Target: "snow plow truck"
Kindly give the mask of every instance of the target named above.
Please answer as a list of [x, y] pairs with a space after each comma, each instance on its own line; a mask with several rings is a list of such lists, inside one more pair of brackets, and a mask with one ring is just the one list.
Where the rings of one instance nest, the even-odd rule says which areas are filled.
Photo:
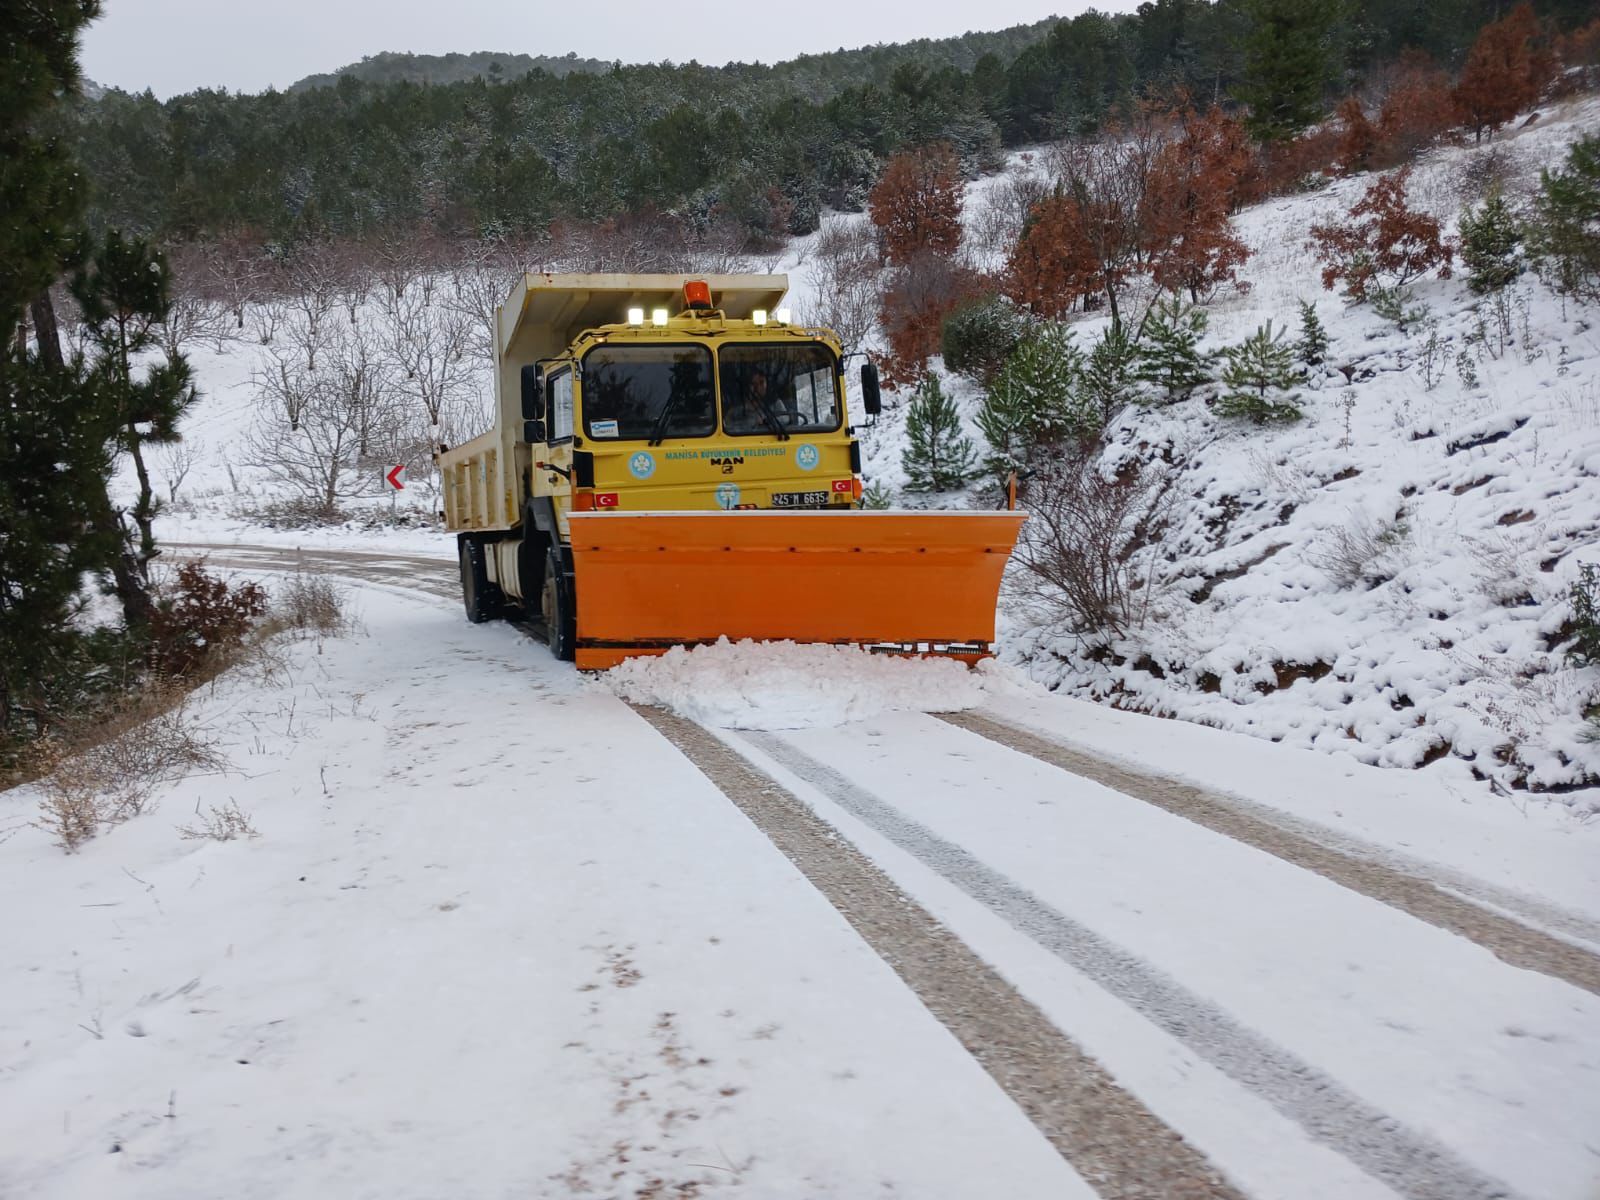
[[788, 279], [780, 275], [529, 274], [516, 286], [496, 315], [496, 425], [488, 433], [438, 453], [446, 527], [457, 534], [462, 593], [469, 621], [516, 615], [543, 624], [552, 652], [584, 669], [605, 669], [631, 657], [720, 638], [858, 644], [890, 652], [980, 658], [990, 653], [1000, 578], [1024, 517], [1016, 512], [899, 512], [862, 510], [861, 456], [853, 421], [879, 411], [878, 378], [870, 362], [861, 368], [858, 415], [847, 404], [841, 347], [832, 331], [794, 322], [783, 305]]

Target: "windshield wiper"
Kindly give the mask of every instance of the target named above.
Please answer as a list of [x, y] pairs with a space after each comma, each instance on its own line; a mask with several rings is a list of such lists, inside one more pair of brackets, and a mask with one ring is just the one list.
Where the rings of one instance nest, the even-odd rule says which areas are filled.
[[648, 444], [652, 446], [659, 445], [664, 437], [669, 420], [676, 408], [680, 393], [675, 389], [670, 392], [667, 400], [653, 427]]

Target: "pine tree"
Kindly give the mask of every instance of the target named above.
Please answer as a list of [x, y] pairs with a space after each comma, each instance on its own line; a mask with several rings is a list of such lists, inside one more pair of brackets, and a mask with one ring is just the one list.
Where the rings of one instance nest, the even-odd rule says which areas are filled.
[[886, 510], [892, 508], [892, 495], [880, 480], [874, 481], [865, 488], [860, 501], [860, 508], [867, 510]]
[[1005, 296], [986, 296], [961, 305], [943, 320], [941, 344], [945, 368], [987, 385], [1018, 346], [1026, 329], [1026, 318]]
[[1094, 406], [1098, 411], [1102, 429], [1133, 396], [1133, 372], [1138, 356], [1138, 345], [1129, 337], [1121, 322], [1112, 322], [1090, 352], [1082, 374], [1081, 393], [1086, 403]]
[[[158, 328], [170, 310], [170, 273], [163, 257], [142, 240], [109, 231], [91, 260], [75, 271], [70, 288], [80, 307], [95, 357], [90, 370], [100, 393], [110, 400], [115, 415], [117, 448], [132, 458], [139, 490], [130, 515], [135, 529], [124, 533], [122, 549], [111, 570], [129, 628], [147, 628], [151, 613], [149, 565], [157, 553], [152, 525], [161, 505], [152, 487], [144, 452], [145, 446], [178, 441], [178, 421], [196, 398], [189, 366], [181, 354], [138, 368], [138, 362], [159, 346]], [[122, 515], [107, 494], [95, 524], [104, 536], [123, 531]]]
[[1012, 395], [1013, 401], [1026, 415], [1025, 434], [1029, 447], [1058, 442], [1067, 436], [1082, 436], [1099, 431], [1098, 411], [1086, 403], [1079, 387], [1084, 363], [1083, 353], [1074, 345], [1072, 333], [1059, 323], [1046, 322], [1027, 335], [1004, 365], [996, 382]]
[[1198, 388], [1211, 381], [1208, 359], [1198, 349], [1199, 340], [1207, 328], [1208, 318], [1204, 309], [1186, 305], [1174, 298], [1157, 302], [1149, 312], [1140, 341], [1135, 376], [1140, 381], [1161, 389], [1167, 404], [1185, 400]]
[[[94, 654], [114, 634], [86, 635], [74, 623], [84, 577], [101, 571], [116, 546], [92, 530], [93, 516], [110, 467], [106, 445], [115, 428], [97, 384], [76, 362], [64, 362], [47, 289], [69, 265], [83, 206], [82, 178], [63, 146], [37, 131], [58, 99], [78, 86], [76, 37], [99, 10], [91, 0], [41, 0], [7, 10], [6, 69], [0, 73], [0, 289], [0, 765], [7, 765], [6, 741], [36, 736], [95, 681]], [[27, 312], [33, 316], [35, 341], [30, 347], [20, 328]]]
[[1245, 123], [1253, 136], [1262, 141], [1287, 141], [1322, 117], [1322, 94], [1332, 68], [1331, 32], [1339, 7], [1325, 0], [1247, 0], [1243, 7], [1249, 23], [1245, 40], [1243, 76], [1234, 93], [1251, 108]]
[[26, 310], [60, 276], [75, 244], [85, 200], [85, 185], [66, 147], [57, 138], [40, 134], [41, 120], [61, 98], [78, 88], [77, 38], [81, 29], [100, 13], [96, 0], [39, 0], [25, 5], [6, 7], [5, 70], [0, 72], [0, 211], [6, 215], [0, 222], [0, 332], [9, 336]]
[[106, 569], [120, 541], [95, 527], [112, 465], [108, 445], [116, 429], [107, 405], [99, 402], [83, 372], [49, 365], [37, 356], [0, 352], [0, 579], [0, 768], [5, 767], [7, 735], [27, 738], [43, 732], [91, 683], [90, 642], [72, 619], [84, 607], [83, 578]]
[[908, 442], [902, 457], [902, 464], [910, 480], [909, 489], [915, 491], [942, 491], [960, 486], [972, 475], [975, 463], [975, 451], [971, 440], [962, 433], [960, 417], [954, 401], [944, 393], [937, 376], [930, 374], [924, 379], [907, 408], [906, 430]]
[[1029, 434], [1031, 414], [1021, 400], [1021, 392], [1001, 376], [990, 389], [975, 416], [975, 423], [991, 450], [984, 460], [984, 468], [1002, 487], [1012, 472], [1022, 470], [1027, 464], [1031, 443]]
[[1215, 405], [1215, 411], [1221, 416], [1248, 418], [1257, 423], [1299, 420], [1302, 415], [1295, 394], [1282, 395], [1290, 390], [1296, 381], [1292, 346], [1284, 342], [1285, 329], [1274, 331], [1270, 320], [1241, 344], [1225, 348], [1222, 381], [1226, 389]]
[[1547, 170], [1541, 173], [1541, 182], [1528, 232], [1531, 252], [1539, 262], [1541, 273], [1559, 290], [1590, 302], [1600, 300], [1600, 136], [1592, 134], [1569, 146], [1565, 168], [1553, 174]]
[[1523, 234], [1499, 186], [1495, 184], [1490, 190], [1480, 210], [1464, 212], [1459, 223], [1461, 257], [1468, 271], [1468, 285], [1474, 293], [1482, 294], [1505, 287], [1521, 273], [1523, 267], [1518, 256]]
[[1318, 366], [1324, 362], [1330, 343], [1329, 338], [1312, 302], [1299, 301], [1301, 320], [1301, 333], [1296, 346], [1296, 353], [1300, 362], [1308, 366]]

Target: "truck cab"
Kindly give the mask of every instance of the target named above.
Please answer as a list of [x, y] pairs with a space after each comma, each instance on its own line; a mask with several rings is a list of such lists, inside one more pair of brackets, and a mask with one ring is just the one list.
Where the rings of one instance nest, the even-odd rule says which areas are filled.
[[[859, 505], [860, 458], [849, 411], [840, 346], [830, 330], [795, 323], [782, 303], [788, 284], [783, 276], [535, 275], [527, 276], [497, 312], [496, 429], [439, 455], [446, 526], [460, 534], [464, 599], [470, 619], [487, 620], [509, 604], [542, 617], [559, 652], [566, 656], [576, 605], [570, 531], [573, 514], [763, 510], [844, 512]], [[864, 411], [876, 412], [878, 396], [875, 369], [863, 369]]]

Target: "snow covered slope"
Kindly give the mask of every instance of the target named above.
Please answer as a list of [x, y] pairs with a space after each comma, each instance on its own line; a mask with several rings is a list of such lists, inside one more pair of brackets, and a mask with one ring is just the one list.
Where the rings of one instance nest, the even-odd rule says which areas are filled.
[[[1529, 273], [1509, 288], [1503, 310], [1473, 296], [1461, 279], [1424, 281], [1414, 289], [1427, 317], [1406, 331], [1323, 290], [1306, 234], [1312, 224], [1339, 217], [1371, 182], [1363, 175], [1242, 212], [1235, 225], [1254, 253], [1240, 273], [1248, 291], [1222, 293], [1211, 306], [1207, 350], [1238, 342], [1266, 321], [1298, 330], [1298, 301], [1312, 301], [1333, 340], [1327, 366], [1300, 390], [1306, 419], [1287, 428], [1259, 429], [1212, 415], [1208, 389], [1172, 408], [1130, 408], [1109, 429], [1105, 469], [1166, 453], [1179, 465], [1178, 503], [1162, 545], [1164, 599], [1157, 618], [1125, 640], [1086, 646], [1047, 613], [1008, 603], [1002, 657], [1069, 694], [1348, 755], [1366, 763], [1412, 767], [1446, 758], [1500, 784], [1581, 790], [1570, 799], [1583, 808], [1600, 807], [1600, 746], [1581, 709], [1600, 689], [1600, 667], [1576, 671], [1564, 657], [1569, 590], [1580, 563], [1600, 560], [1600, 313], [1562, 300]], [[1480, 147], [1445, 148], [1428, 155], [1411, 176], [1410, 199], [1449, 226], [1495, 174], [1515, 201], [1536, 187], [1539, 168], [1559, 165], [1571, 140], [1600, 124], [1600, 99], [1576, 100]], [[866, 437], [868, 474], [903, 488], [903, 410], [891, 410]], [[1106, 322], [1091, 315], [1072, 324], [1081, 348], [1091, 346]], [[960, 378], [946, 381], [970, 417], [982, 397]], [[918, 503], [985, 504], [995, 500], [976, 489]], [[991, 180], [969, 188], [969, 221]]]

